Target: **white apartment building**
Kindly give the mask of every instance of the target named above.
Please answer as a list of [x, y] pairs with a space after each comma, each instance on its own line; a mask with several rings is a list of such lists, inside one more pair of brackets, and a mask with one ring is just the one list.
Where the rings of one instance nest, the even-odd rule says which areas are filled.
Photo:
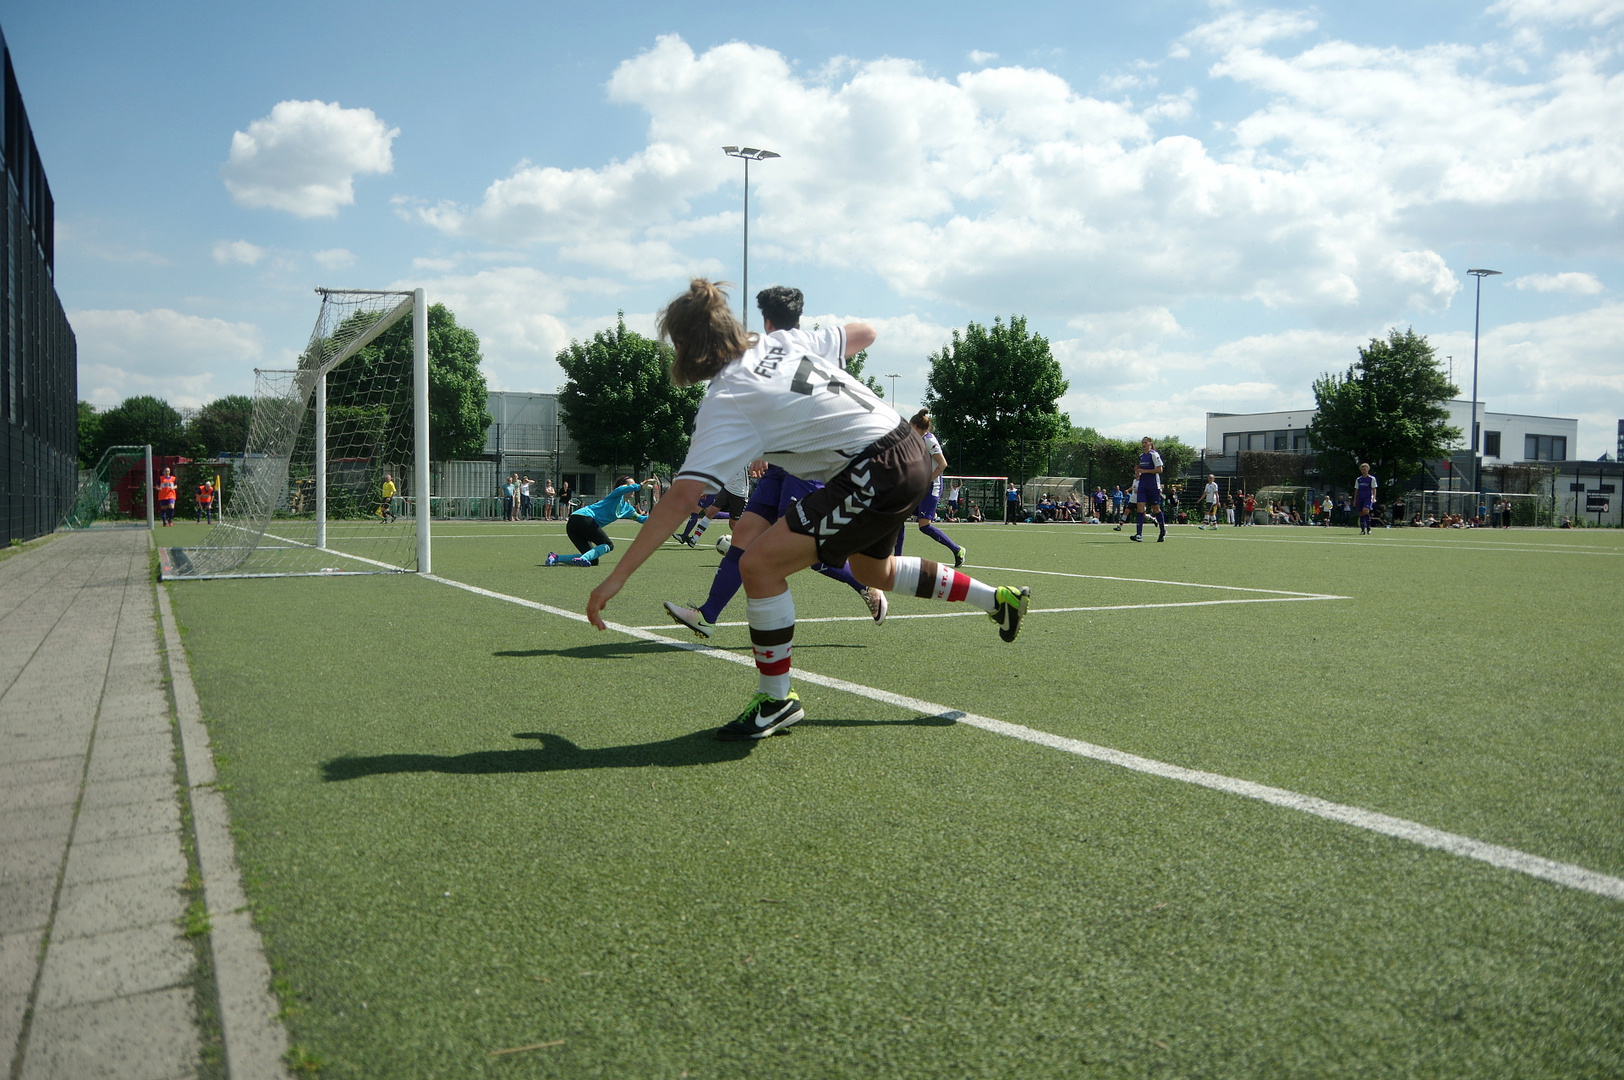
[[[1481, 454], [1485, 465], [1540, 461], [1565, 461], [1577, 450], [1577, 419], [1488, 411], [1480, 400], [1477, 410]], [[1298, 410], [1242, 414], [1206, 413], [1206, 449], [1208, 457], [1231, 456], [1244, 450], [1308, 452], [1307, 427], [1318, 411], [1311, 407]], [[1450, 425], [1467, 432], [1471, 423], [1472, 402], [1461, 400], [1449, 400]], [[1462, 439], [1459, 447], [1464, 451], [1468, 443]]]

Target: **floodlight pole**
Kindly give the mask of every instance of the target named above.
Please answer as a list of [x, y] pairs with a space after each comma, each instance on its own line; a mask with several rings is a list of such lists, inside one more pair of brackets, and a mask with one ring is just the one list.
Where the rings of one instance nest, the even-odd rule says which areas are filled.
[[896, 380], [899, 378], [899, 374], [889, 374], [883, 377], [889, 378], [893, 383], [893, 391], [891, 404], [894, 410], [898, 407], [896, 384]]
[[[1472, 492], [1476, 501], [1481, 503], [1480, 483], [1478, 422], [1477, 417], [1478, 382], [1478, 347], [1480, 328], [1481, 300], [1481, 285], [1484, 277], [1501, 275], [1497, 270], [1476, 268], [1466, 271], [1477, 279], [1474, 328], [1473, 379], [1472, 385], [1471, 424], [1469, 432], [1469, 444], [1471, 448], [1472, 478]], [[1472, 516], [1476, 517], [1474, 505]]]
[[756, 148], [733, 146], [721, 147], [727, 156], [742, 159], [744, 163], [744, 212], [743, 235], [743, 272], [741, 306], [743, 310], [743, 329], [748, 330], [750, 302], [748, 283], [749, 164], [751, 160], [761, 161], [781, 157], [777, 152]]

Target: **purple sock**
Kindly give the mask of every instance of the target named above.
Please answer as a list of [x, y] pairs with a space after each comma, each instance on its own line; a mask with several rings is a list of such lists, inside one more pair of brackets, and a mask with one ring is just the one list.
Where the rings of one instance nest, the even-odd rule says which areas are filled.
[[902, 554], [905, 540], [905, 527], [898, 529], [894, 547], [894, 555], [899, 556]]
[[933, 524], [928, 524], [920, 528], [920, 532], [953, 551], [956, 555], [960, 548], [943, 532]]
[[1145, 515], [1142, 511], [1137, 513], [1137, 522], [1136, 535], [1142, 535], [1145, 522]]
[[721, 612], [742, 587], [742, 579], [739, 568], [739, 562], [744, 553], [744, 549], [733, 545], [724, 557], [715, 574], [709, 596], [700, 609], [707, 620], [713, 623], [719, 619]]
[[1163, 511], [1158, 510], [1155, 515], [1155, 519], [1160, 529], [1165, 530], [1165, 516]]
[[690, 535], [700, 516], [697, 512], [691, 514], [687, 523], [680, 535], [685, 538]]
[[829, 578], [846, 584], [855, 591], [861, 593], [865, 587], [853, 576], [845, 565], [838, 567], [831, 567], [821, 563], [814, 563], [811, 569]]

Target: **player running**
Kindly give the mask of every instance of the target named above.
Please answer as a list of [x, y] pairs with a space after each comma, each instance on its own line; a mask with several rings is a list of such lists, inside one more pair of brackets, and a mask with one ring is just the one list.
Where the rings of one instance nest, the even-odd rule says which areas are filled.
[[730, 522], [737, 522], [745, 510], [748, 502], [750, 476], [748, 470], [742, 470], [719, 491], [700, 500], [699, 511], [691, 515], [687, 525], [681, 533], [674, 536], [677, 541], [694, 549], [712, 521], [722, 513], [728, 514]]
[[628, 475], [620, 478], [617, 487], [601, 499], [572, 513], [566, 523], [566, 534], [581, 554], [571, 557], [560, 557], [556, 552], [549, 552], [545, 561], [545, 566], [595, 566], [602, 555], [612, 550], [614, 546], [603, 527], [623, 518], [635, 518], [640, 524], [648, 520], [648, 516], [638, 514], [632, 499], [644, 487], [652, 489], [659, 482], [653, 477], [640, 484]]
[[905, 589], [922, 598], [969, 602], [990, 615], [1004, 641], [1014, 641], [1029, 604], [1029, 588], [992, 587], [932, 561], [892, 555], [894, 539], [930, 486], [931, 464], [922, 441], [899, 415], [839, 366], [784, 337], [747, 335], [732, 315], [725, 292], [709, 281], [697, 279], [659, 315], [659, 332], [675, 346], [671, 377], [679, 383], [710, 382], [696, 420], [689, 456], [623, 558], [591, 593], [585, 614], [595, 627], [604, 629], [603, 609], [690, 511], [700, 495], [752, 461], [764, 456], [796, 475], [823, 483], [753, 541], [739, 565], [748, 599], [747, 612], [759, 688], [740, 715], [717, 733], [724, 740], [766, 737], [805, 717], [790, 677], [795, 610], [787, 578], [821, 560], [828, 566], [849, 562], [858, 580], [881, 589]]
[[[966, 558], [966, 549], [954, 541], [934, 525], [941, 492], [941, 476], [948, 465], [940, 442], [932, 432], [932, 422], [929, 412], [922, 408], [908, 422], [918, 432], [931, 456], [933, 467], [930, 489], [917, 508], [916, 521], [920, 532], [953, 551], [955, 568], [962, 566]], [[898, 531], [894, 554], [902, 555], [906, 529]]]
[[[800, 500], [823, 485], [793, 476], [777, 465], [766, 465], [743, 511], [734, 517], [730, 545], [715, 573], [708, 598], [695, 608], [667, 601], [663, 604], [671, 618], [705, 639], [710, 637], [722, 611], [743, 585], [738, 565], [749, 545]], [[767, 337], [795, 344], [843, 370], [848, 359], [873, 343], [877, 336], [871, 325], [859, 323], [807, 332], [798, 326], [805, 301], [800, 289], [776, 285], [758, 293], [757, 300]], [[883, 590], [867, 587], [857, 580], [846, 566], [814, 563], [812, 569], [853, 589], [863, 599], [874, 622], [882, 625], [888, 613], [888, 600]]]
[[1372, 533], [1371, 518], [1378, 486], [1377, 480], [1371, 473], [1371, 466], [1367, 463], [1360, 463], [1360, 474], [1355, 480], [1355, 504], [1359, 513], [1360, 535]]
[[1203, 523], [1199, 528], [1216, 530], [1219, 526], [1220, 503], [1219, 488], [1215, 475], [1209, 473], [1206, 484], [1203, 490]]
[[1144, 436], [1141, 442], [1141, 453], [1136, 467], [1135, 498], [1137, 505], [1137, 530], [1129, 539], [1135, 542], [1142, 542], [1147, 506], [1155, 506], [1155, 520], [1159, 529], [1157, 543], [1164, 542], [1166, 534], [1165, 517], [1162, 508], [1161, 475], [1163, 471], [1163, 461], [1154, 448], [1154, 440], [1149, 436]]

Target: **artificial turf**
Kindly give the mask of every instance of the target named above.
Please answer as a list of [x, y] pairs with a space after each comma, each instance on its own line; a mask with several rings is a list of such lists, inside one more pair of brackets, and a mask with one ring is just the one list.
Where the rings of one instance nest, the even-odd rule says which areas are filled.
[[[804, 682], [808, 720], [761, 745], [717, 743], [710, 735], [754, 689], [749, 669], [407, 576], [181, 583], [170, 586], [231, 808], [256, 919], [283, 984], [293, 1040], [332, 1076], [784, 1077], [1355, 1076], [1614, 1076], [1624, 1069], [1624, 904], [1260, 803], [1116, 768]], [[1352, 804], [1616, 875], [1624, 874], [1624, 733], [1617, 702], [1624, 540], [1606, 533], [1174, 529], [1165, 545], [1134, 545], [1100, 527], [955, 527], [979, 578], [1033, 586], [1034, 613], [1012, 646], [982, 616], [869, 623], [849, 589], [805, 575], [797, 580], [797, 667], [1154, 758]], [[568, 546], [557, 526], [443, 526], [436, 535], [437, 575], [576, 612], [602, 570], [539, 568], [547, 549]], [[667, 545], [610, 607], [621, 624], [661, 626], [660, 600], [702, 597], [718, 557]], [[1332, 594], [1346, 599], [1164, 607], [1122, 607], [1268, 597], [1196, 585]], [[745, 629], [723, 626], [712, 644], [747, 652]], [[947, 608], [894, 597], [894, 617]], [[910, 532], [909, 554], [942, 552]]]

